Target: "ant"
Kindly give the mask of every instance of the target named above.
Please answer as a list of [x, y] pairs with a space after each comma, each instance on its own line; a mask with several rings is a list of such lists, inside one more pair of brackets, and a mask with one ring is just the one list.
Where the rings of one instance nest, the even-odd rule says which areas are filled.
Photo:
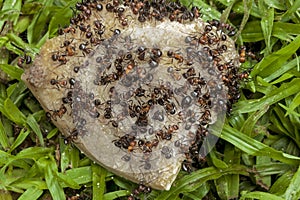
[[146, 90], [144, 89], [141, 88], [143, 87], [138, 87], [135, 91], [134, 93], [136, 97], [143, 97], [144, 96], [145, 98], [145, 94]]
[[86, 52], [87, 55], [88, 53], [89, 55], [92, 51], [92, 48], [90, 48], [86, 47], [90, 44], [87, 42], [86, 43], [82, 43], [79, 45], [79, 49], [84, 52], [83, 53], [84, 57]]
[[147, 126], [148, 124], [148, 118], [146, 114], [142, 114], [138, 115], [137, 121], [135, 123], [136, 125], [141, 126]]
[[201, 123], [202, 125], [206, 124], [204, 125], [208, 124], [209, 119], [210, 121], [211, 114], [209, 110], [207, 109], [206, 109], [200, 118], [201, 121], [202, 119]]
[[199, 76], [200, 77], [190, 77], [187, 79], [190, 85], [194, 86], [201, 85], [205, 85], [206, 83], [205, 79], [204, 78]]
[[62, 98], [62, 102], [65, 104], [70, 104], [71, 105], [73, 101], [73, 92], [71, 91], [70, 90], [67, 94], [67, 96]]
[[153, 139], [155, 140], [149, 141], [139, 140], [138, 142], [138, 146], [139, 146], [143, 153], [148, 154], [146, 153], [150, 153], [152, 152], [152, 148], [155, 147], [157, 147], [159, 143], [159, 140], [157, 139]]
[[125, 74], [128, 74], [135, 66], [136, 65], [133, 60], [127, 65], [127, 66], [125, 70]]
[[105, 76], [101, 76], [100, 79], [100, 84], [102, 85], [106, 85], [115, 81], [119, 79], [119, 75], [117, 73], [113, 73]]
[[141, 184], [136, 188], [134, 189], [128, 198], [128, 200], [135, 200], [136, 198], [136, 196], [140, 195], [142, 193], [147, 194], [151, 192], [152, 190], [151, 188], [146, 186], [142, 184]]
[[168, 57], [174, 58], [174, 59], [178, 60], [179, 63], [182, 63], [184, 59], [182, 55], [181, 57], [181, 55], [169, 50], [167, 53]]
[[58, 109], [60, 110], [49, 110], [53, 113], [52, 114], [49, 112], [46, 113], [46, 117], [49, 119], [54, 119], [52, 120], [57, 121], [57, 117], [62, 118], [62, 117], [67, 111], [67, 109], [64, 105], [63, 103], [60, 108]]
[[168, 134], [172, 134], [177, 130], [179, 129], [178, 125], [169, 125], [169, 126], [166, 133]]
[[136, 117], [139, 112], [140, 114], [141, 108], [139, 105], [135, 105], [134, 103], [134, 106], [132, 100], [130, 100], [131, 104], [129, 106], [129, 116], [132, 118]]
[[18, 62], [17, 65], [22, 68], [24, 63], [26, 64], [30, 64], [32, 61], [32, 60], [31, 56], [25, 54], [23, 57], [18, 58]]
[[67, 80], [63, 80], [51, 79], [50, 82], [51, 85], [56, 85], [57, 89], [59, 90], [60, 87], [64, 88], [65, 86], [66, 88], [67, 82], [68, 84]]
[[165, 106], [165, 108], [166, 112], [172, 115], [174, 115], [176, 112], [176, 107], [174, 103], [173, 102], [169, 103], [171, 102], [166, 102], [164, 106]]
[[147, 48], [146, 48], [142, 46], [141, 46], [139, 47], [138, 47], [137, 51], [138, 55], [138, 59], [141, 60], [145, 60], [145, 56]]
[[196, 73], [194, 67], [192, 67], [188, 69], [187, 72], [183, 73], [183, 77], [186, 79], [188, 79], [188, 78], [196, 75]]
[[246, 47], [245, 46], [241, 46], [240, 48], [239, 57], [240, 55], [239, 61], [240, 63], [244, 63], [246, 59], [245, 57], [246, 55]]
[[64, 31], [61, 32], [66, 33], [70, 33], [75, 34], [76, 33], [76, 29], [74, 27], [70, 26], [68, 27], [62, 30]]
[[65, 138], [64, 139], [64, 144], [67, 145], [71, 143], [69, 142], [73, 142], [78, 139], [78, 137], [79, 133], [77, 129], [74, 129], [70, 134], [70, 135]]
[[112, 141], [116, 147], [127, 149], [129, 152], [133, 151], [134, 146], [136, 145], [135, 136], [132, 136], [128, 134], [125, 134], [125, 135], [121, 137], [118, 139]]
[[131, 7], [133, 14], [137, 15], [137, 13], [138, 15], [140, 10], [144, 5], [144, 3], [142, 2], [136, 2], [138, 3], [133, 3], [132, 2]]
[[104, 112], [105, 110], [104, 116], [107, 120], [108, 119], [112, 118], [112, 113], [111, 100], [108, 100], [106, 103], [107, 106], [105, 107]]
[[160, 49], [156, 48], [155, 48], [151, 50], [152, 55], [151, 56], [152, 59], [155, 60], [161, 57], [162, 55], [162, 51]]
[[141, 115], [145, 115], [150, 111], [152, 104], [152, 100], [150, 100], [146, 103], [148, 104], [143, 104], [141, 109], [140, 112]]
[[62, 54], [64, 55], [61, 55], [57, 52], [53, 54], [52, 55], [51, 57], [53, 61], [58, 61], [62, 64], [66, 64], [67, 62], [66, 55]]

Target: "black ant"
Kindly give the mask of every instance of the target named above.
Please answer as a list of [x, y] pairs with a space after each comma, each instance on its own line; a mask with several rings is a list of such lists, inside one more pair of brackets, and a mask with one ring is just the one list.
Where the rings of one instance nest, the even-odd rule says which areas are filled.
[[25, 54], [23, 57], [18, 58], [18, 62], [17, 65], [22, 68], [24, 63], [26, 64], [30, 64], [32, 61], [32, 60], [31, 56]]
[[147, 48], [146, 48], [142, 46], [141, 46], [139, 47], [138, 47], [137, 51], [138, 55], [138, 59], [141, 60], [145, 60], [145, 56]]
[[106, 102], [106, 106], [104, 110], [105, 111], [104, 116], [107, 120], [108, 119], [112, 118], [112, 111], [111, 104], [111, 100], [109, 100]]
[[142, 184], [141, 184], [136, 188], [134, 189], [128, 198], [128, 200], [135, 200], [137, 196], [141, 194], [142, 193], [147, 194], [151, 192], [152, 190], [151, 188], [146, 186]]
[[138, 87], [135, 91], [134, 93], [136, 97], [143, 97], [144, 96], [145, 98], [145, 94], [146, 90], [141, 87]]
[[73, 142], [78, 139], [78, 137], [79, 133], [77, 129], [74, 129], [70, 134], [68, 137], [64, 138], [64, 144], [66, 145], [71, 143], [69, 142]]
[[136, 142], [135, 140], [135, 136], [132, 136], [128, 134], [125, 134], [125, 135], [121, 137], [118, 139], [112, 141], [116, 147], [122, 148], [128, 150], [130, 152], [132, 151], [134, 146], [135, 146]]
[[83, 51], [84, 56], [86, 55], [84, 53], [88, 54], [91, 53], [92, 49], [93, 48], [89, 48], [87, 47], [89, 43], [87, 42], [83, 43], [82, 42], [79, 46], [79, 49], [82, 51]]

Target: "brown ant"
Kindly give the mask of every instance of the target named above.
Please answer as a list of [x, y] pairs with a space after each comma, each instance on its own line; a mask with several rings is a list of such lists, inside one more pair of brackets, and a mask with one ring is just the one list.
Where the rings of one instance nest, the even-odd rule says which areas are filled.
[[187, 72], [183, 73], [183, 77], [186, 79], [188, 79], [188, 78], [196, 75], [196, 73], [194, 67], [192, 67], [188, 69]]
[[204, 78], [199, 76], [200, 77], [190, 77], [187, 79], [190, 85], [194, 86], [201, 85], [205, 85], [206, 83], [205, 79]]
[[148, 124], [148, 118], [146, 114], [139, 114], [137, 119], [135, 123], [136, 125], [141, 126], [147, 126]]
[[146, 153], [150, 153], [152, 152], [152, 148], [155, 147], [157, 147], [159, 143], [159, 140], [157, 139], [153, 139], [152, 141], [148, 141], [140, 140], [138, 141], [138, 145], [142, 151], [143, 153], [148, 154]]
[[63, 28], [63, 33], [70, 33], [75, 34], [76, 33], [76, 29], [74, 27], [70, 26], [68, 27], [64, 29]]
[[150, 99], [147, 103], [147, 104], [142, 105], [140, 112], [141, 115], [145, 115], [150, 111], [152, 104]]
[[176, 112], [176, 107], [174, 103], [173, 102], [169, 103], [171, 102], [166, 102], [164, 106], [165, 106], [165, 108], [166, 112], [172, 115], [174, 115]]
[[67, 80], [63, 80], [51, 79], [50, 82], [51, 85], [55, 85], [59, 91], [60, 86], [61, 87], [63, 88], [66, 87], [67, 83], [68, 83]]
[[125, 74], [131, 73], [130, 72], [135, 66], [135, 64], [133, 60], [132, 62], [130, 62], [127, 66], [125, 70]]
[[100, 81], [101, 85], [106, 85], [113, 82], [118, 80], [120, 78], [118, 74], [119, 73], [112, 72], [114, 73], [105, 76], [101, 76], [101, 80]]
[[240, 58], [239, 59], [240, 63], [244, 63], [246, 59], [245, 56], [246, 58], [246, 47], [244, 46], [242, 46], [241, 45], [239, 54]]
[[152, 56], [150, 56], [154, 59], [157, 59], [161, 57], [162, 55], [162, 51], [160, 49], [156, 48], [155, 48], [151, 50]]
[[49, 112], [46, 113], [46, 117], [49, 119], [54, 119], [52, 120], [57, 121], [57, 117], [62, 118], [62, 117], [67, 111], [67, 109], [64, 105], [63, 103], [60, 108], [58, 109], [60, 110], [49, 110], [53, 113], [52, 114]]
[[249, 72], [248, 71], [244, 71], [240, 73], [239, 73], [238, 77], [240, 80], [244, 79], [248, 79], [249, 77]]
[[66, 64], [67, 62], [67, 60], [66, 55], [62, 54], [64, 55], [61, 55], [57, 52], [53, 54], [52, 55], [51, 57], [53, 61], [58, 61], [62, 64]]
[[181, 57], [181, 55], [169, 50], [167, 53], [168, 56], [177, 60], [178, 60], [179, 63], [182, 63], [184, 59], [182, 55]]
[[209, 110], [207, 109], [206, 109], [200, 118], [200, 120], [203, 120], [200, 122], [202, 125], [206, 125], [210, 120], [211, 114]]
[[144, 3], [142, 2], [136, 2], [138, 3], [133, 3], [131, 8], [133, 13], [133, 14], [137, 15], [142, 7], [144, 6]]
[[170, 137], [169, 135], [173, 134], [175, 131], [179, 129], [178, 125], [169, 125], [168, 129], [167, 130], [166, 135]]

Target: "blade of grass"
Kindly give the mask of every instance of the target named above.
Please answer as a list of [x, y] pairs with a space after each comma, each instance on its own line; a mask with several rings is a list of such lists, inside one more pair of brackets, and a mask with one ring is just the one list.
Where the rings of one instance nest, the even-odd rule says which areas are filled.
[[299, 49], [300, 45], [300, 35], [299, 35], [291, 43], [277, 51], [265, 57], [254, 67], [252, 73], [251, 71], [251, 76], [254, 77], [258, 75], [262, 77], [266, 77], [273, 73], [272, 72], [272, 71], [276, 71], [276, 69], [280, 67]]
[[2, 70], [9, 75], [12, 79], [16, 79], [20, 81], [21, 79], [21, 75], [22, 75], [24, 71], [21, 69], [15, 66], [10, 65], [6, 64], [0, 64], [0, 69]]
[[85, 166], [87, 167], [82, 167], [70, 169], [65, 172], [66, 174], [79, 184], [86, 184], [90, 182], [92, 182], [92, 173], [91, 166]]
[[[230, 199], [237, 198], [239, 194], [239, 185], [240, 179], [238, 174], [231, 174], [225, 176], [227, 180], [228, 188], [227, 200], [228, 199]], [[224, 155], [224, 161], [229, 164], [232, 165], [239, 165], [240, 163], [241, 152], [238, 150], [237, 152], [234, 146], [228, 143], [225, 144]]]
[[300, 197], [300, 186], [299, 188], [300, 182], [300, 167], [298, 167], [298, 169], [296, 173], [294, 175], [283, 197], [286, 199], [291, 200], [298, 200]]
[[290, 170], [288, 171], [278, 178], [272, 186], [270, 190], [269, 191], [270, 193], [275, 194], [279, 196], [283, 196], [287, 189], [294, 174], [294, 170]]
[[277, 196], [277, 195], [266, 193], [268, 192], [261, 192], [257, 191], [255, 192], [250, 192], [243, 195], [241, 195], [243, 196], [239, 199], [242, 200], [249, 198], [259, 199], [266, 200], [264, 199], [280, 200], [286, 200], [282, 198]]
[[239, 29], [236, 34], [233, 38], [234, 42], [235, 40], [236, 42], [239, 37], [241, 40], [240, 35], [246, 24], [250, 16], [251, 8], [252, 10], [253, 0], [246, 0], [244, 1], [243, 2], [244, 10], [245, 10], [242, 21], [241, 22]]
[[14, 150], [21, 144], [22, 144], [27, 137], [30, 133], [30, 130], [28, 130], [25, 128], [23, 128], [20, 132], [18, 136], [11, 146], [9, 151], [7, 152], [12, 152]]
[[25, 191], [18, 199], [19, 200], [36, 200], [43, 194], [43, 190], [41, 190], [35, 187], [31, 187]]
[[6, 131], [4, 128], [1, 118], [0, 120], [0, 139], [1, 149], [5, 149], [4, 150], [8, 149], [10, 145], [9, 142]]
[[270, 54], [272, 49], [271, 46], [271, 35], [273, 27], [274, 15], [274, 8], [267, 6], [263, 0], [259, 0], [258, 3], [260, 11], [262, 15], [260, 23], [266, 46], [266, 50], [265, 56]]
[[[264, 78], [265, 81], [270, 82], [276, 78], [277, 78], [284, 75], [286, 72], [296, 67], [296, 66], [298, 62], [297, 58], [294, 59], [290, 61], [289, 61], [282, 66], [278, 66], [278, 68], [276, 68], [276, 71], [273, 72], [268, 76]], [[273, 69], [275, 70], [275, 68]]]
[[260, 99], [246, 100], [241, 101], [235, 104], [235, 106], [233, 110], [233, 113], [247, 113], [259, 110], [263, 107], [272, 105], [273, 104], [281, 100], [297, 93], [300, 91], [300, 80], [299, 78], [295, 78], [290, 82], [282, 84], [279, 88], [273, 90], [269, 93]]
[[243, 124], [243, 125], [240, 130], [240, 131], [246, 135], [251, 136], [254, 129], [255, 125], [260, 118], [269, 110], [269, 106], [267, 105], [265, 105], [265, 106], [256, 112], [252, 113]]
[[300, 158], [295, 156], [290, 155], [274, 149], [258, 141], [247, 136], [235, 129], [225, 124], [221, 135], [220, 137], [225, 140], [229, 142], [238, 148], [247, 153], [254, 156], [267, 156], [285, 163], [294, 165], [298, 165], [300, 161]]
[[293, 16], [295, 12], [299, 10], [300, 5], [300, 1], [296, 1], [298, 0], [292, 2], [294, 3], [291, 3], [291, 7], [287, 10], [283, 16], [282, 15], [281, 21], [285, 21], [284, 22], [289, 20], [293, 18], [295, 16]]
[[43, 35], [44, 35], [43, 32], [45, 32], [45, 28], [46, 28], [45, 24], [49, 23], [49, 18], [51, 7], [53, 4], [53, 0], [44, 0], [40, 2], [44, 5], [42, 6], [44, 6], [41, 11], [36, 13], [32, 21], [27, 30], [27, 38], [29, 42], [29, 44], [37, 44]]
[[28, 125], [34, 132], [37, 136], [39, 140], [41, 146], [44, 146], [44, 140], [43, 135], [39, 127], [39, 125], [33, 116], [34, 115], [28, 115], [26, 122]]
[[112, 200], [117, 199], [123, 197], [129, 196], [130, 194], [130, 192], [126, 190], [117, 190], [117, 191], [105, 193], [103, 197], [104, 200]]
[[38, 160], [37, 163], [41, 171], [44, 172], [45, 180], [49, 191], [53, 199], [54, 200], [60, 200], [65, 199], [65, 195], [62, 187], [58, 181], [58, 179], [56, 175], [57, 171], [57, 166], [53, 157], [51, 156], [47, 157], [43, 157]]
[[103, 200], [104, 198], [103, 194], [104, 196], [106, 186], [105, 181], [106, 174], [107, 174], [105, 169], [100, 166], [96, 164], [92, 164], [93, 182], [93, 199], [96, 200]]
[[244, 174], [244, 175], [248, 174], [246, 171], [246, 167], [244, 166], [230, 166], [229, 168], [225, 169], [219, 170], [213, 167], [208, 167], [194, 172], [189, 175], [187, 175], [178, 180], [174, 183], [172, 188], [168, 191], [163, 191], [157, 198], [157, 199], [164, 200], [171, 199], [171, 196], [178, 196], [179, 193], [190, 191], [193, 191], [197, 189], [194, 184], [201, 186], [204, 183], [209, 180], [213, 180], [219, 178], [224, 175], [231, 174]]
[[4, 102], [3, 108], [0, 107], [0, 111], [9, 119], [15, 123], [19, 125], [24, 125], [26, 121], [26, 117], [25, 116], [11, 100], [10, 98], [7, 98]]

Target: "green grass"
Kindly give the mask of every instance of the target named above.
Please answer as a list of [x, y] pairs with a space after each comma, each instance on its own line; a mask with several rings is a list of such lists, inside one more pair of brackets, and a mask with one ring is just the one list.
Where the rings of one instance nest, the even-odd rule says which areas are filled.
[[[221, 135], [220, 148], [214, 148], [207, 158], [208, 167], [201, 169], [190, 174], [181, 172], [170, 191], [155, 191], [143, 198], [156, 199], [203, 199], [229, 199], [233, 198], [246, 199], [281, 199], [296, 200], [300, 198], [300, 156], [300, 117], [300, 63], [299, 53], [300, 41], [300, 1], [254, 0], [215, 0], [207, 1], [195, 0], [192, 4], [187, 0], [181, 0], [187, 5], [199, 6], [204, 19], [220, 19], [228, 22], [237, 28], [238, 33], [234, 38], [238, 46], [246, 45], [262, 59], [258, 62], [249, 58], [242, 66], [242, 70], [252, 69], [249, 80], [242, 82], [241, 99], [234, 105], [232, 114], [228, 116]], [[72, 196], [79, 192], [84, 199], [105, 200], [127, 197], [133, 188], [132, 183], [116, 176], [92, 162], [71, 145], [65, 145], [57, 129], [46, 120], [45, 113], [20, 79], [23, 69], [17, 67], [18, 57], [26, 54], [34, 57], [47, 38], [53, 37], [60, 26], [67, 25], [73, 11], [69, 8], [77, 1], [55, 0], [26, 1], [16, 0], [0, 1], [0, 67], [2, 71], [0, 75], [0, 155], [0, 199], [48, 199], [65, 199], [65, 195]]]

